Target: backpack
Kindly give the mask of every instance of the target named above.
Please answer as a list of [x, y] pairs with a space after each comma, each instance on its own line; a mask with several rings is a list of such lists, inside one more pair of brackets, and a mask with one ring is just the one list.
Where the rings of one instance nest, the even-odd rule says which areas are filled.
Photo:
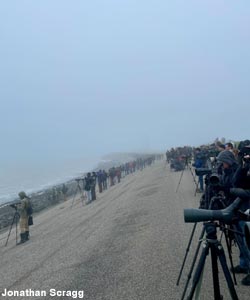
[[29, 217], [31, 214], [32, 216], [33, 210], [30, 200], [28, 200], [28, 205], [26, 210]]

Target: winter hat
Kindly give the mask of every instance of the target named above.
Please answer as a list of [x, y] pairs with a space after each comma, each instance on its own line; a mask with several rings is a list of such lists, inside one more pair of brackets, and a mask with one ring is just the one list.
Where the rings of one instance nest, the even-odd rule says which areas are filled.
[[220, 162], [226, 163], [230, 165], [230, 166], [234, 164], [235, 162], [236, 164], [236, 161], [234, 155], [231, 151], [227, 150], [225, 150], [221, 152], [220, 153], [217, 157], [217, 160]]

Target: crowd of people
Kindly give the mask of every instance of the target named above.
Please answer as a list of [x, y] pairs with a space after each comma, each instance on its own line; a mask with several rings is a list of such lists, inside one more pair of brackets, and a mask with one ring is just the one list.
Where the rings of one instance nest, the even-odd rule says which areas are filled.
[[[234, 236], [239, 248], [239, 264], [231, 269], [236, 273], [248, 274], [242, 280], [242, 284], [250, 287], [250, 251], [249, 242], [246, 236], [246, 221], [250, 220], [249, 210], [250, 208], [250, 140], [245, 140], [235, 144], [231, 142], [225, 143], [218, 141], [210, 145], [203, 145], [197, 148], [185, 147], [172, 149], [166, 153], [166, 159], [170, 164], [174, 163], [174, 159], [181, 161], [193, 158], [192, 166], [195, 168], [198, 175], [198, 182], [199, 190], [202, 194], [200, 204], [200, 208], [211, 209], [222, 209], [233, 203], [237, 198], [241, 198], [241, 204], [238, 211], [239, 218], [235, 218], [232, 222], [234, 222], [234, 227], [238, 233], [238, 238]], [[218, 199], [219, 195], [220, 202], [212, 204], [212, 199]], [[212, 177], [218, 179], [218, 183], [212, 182]]]
[[180, 171], [181, 171], [185, 168], [187, 161], [190, 161], [190, 159], [192, 156], [193, 148], [189, 146], [186, 146], [182, 147], [172, 148], [166, 152], [166, 160], [170, 165], [171, 170]]
[[83, 188], [85, 192], [87, 200], [87, 204], [91, 203], [92, 201], [96, 200], [96, 186], [98, 186], [99, 194], [116, 184], [121, 182], [122, 178], [139, 170], [143, 170], [146, 166], [150, 166], [156, 159], [160, 159], [162, 155], [145, 155], [144, 157], [140, 157], [135, 160], [128, 162], [116, 167], [112, 167], [108, 170], [100, 170], [96, 172], [89, 173], [88, 172], [83, 181]]
[[[240, 143], [236, 149], [232, 143], [225, 144], [225, 149], [220, 149], [220, 152], [216, 158], [217, 164], [217, 172], [219, 176], [220, 180], [220, 184], [222, 187], [222, 192], [226, 200], [226, 205], [230, 204], [238, 197], [242, 198], [242, 203], [239, 210], [243, 212], [250, 208], [250, 140], [245, 140]], [[242, 238], [244, 239], [240, 239], [240, 245], [238, 245], [240, 250], [239, 265], [233, 268], [235, 273], [244, 273], [248, 275], [242, 280], [242, 284], [250, 286], [250, 251], [247, 244], [246, 238]], [[236, 230], [244, 235], [245, 233], [245, 221], [239, 219], [235, 224]]]
[[[239, 210], [241, 213], [241, 218], [234, 225], [243, 238], [237, 239], [239, 248], [239, 264], [232, 269], [236, 273], [243, 273], [247, 275], [242, 279], [242, 284], [250, 286], [250, 252], [245, 235], [245, 231], [246, 221], [250, 220], [249, 214], [245, 213], [250, 207], [250, 141], [246, 140], [234, 145], [232, 142], [225, 143], [217, 142], [210, 145], [204, 145], [195, 148], [189, 146], [174, 148], [166, 152], [166, 160], [170, 167], [176, 171], [184, 170], [186, 166], [191, 164], [196, 170], [203, 169], [212, 171], [207, 174], [216, 173], [219, 179], [219, 184], [214, 187], [207, 192], [210, 183], [207, 175], [202, 174], [198, 176], [199, 191], [202, 195], [200, 203], [200, 208], [214, 209], [203, 200], [206, 198], [212, 199], [215, 194], [221, 196], [223, 200], [223, 206], [214, 208], [215, 209], [221, 209], [228, 206], [239, 196], [242, 200]], [[147, 155], [121, 165], [113, 167], [108, 170], [101, 169], [95, 172], [89, 172], [82, 180], [86, 198], [86, 203], [89, 204], [96, 199], [96, 186], [100, 194], [110, 187], [120, 183], [124, 177], [137, 171], [142, 170], [147, 166], [150, 166], [156, 159], [162, 159], [162, 155]], [[21, 239], [19, 243], [23, 243], [29, 240], [29, 219], [32, 214], [32, 209], [30, 209], [30, 199], [24, 192], [20, 192], [19, 195], [21, 203], [19, 207], [20, 217], [20, 235]], [[65, 195], [68, 190], [64, 184]]]

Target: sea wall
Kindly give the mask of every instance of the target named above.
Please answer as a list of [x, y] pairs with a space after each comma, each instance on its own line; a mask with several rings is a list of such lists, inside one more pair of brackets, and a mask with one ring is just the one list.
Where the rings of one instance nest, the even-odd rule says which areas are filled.
[[[78, 184], [76, 180], [71, 180], [59, 185], [54, 186], [50, 188], [33, 193], [28, 195], [31, 199], [34, 214], [66, 200], [72, 197], [79, 192]], [[15, 209], [9, 206], [14, 203], [18, 203], [20, 201], [17, 197], [15, 200], [3, 205], [0, 205], [0, 230], [11, 225], [13, 218], [15, 214]], [[94, 171], [101, 169], [107, 170], [113, 166], [116, 166], [122, 163], [117, 160], [114, 161], [110, 160], [105, 162], [100, 163]], [[83, 181], [78, 181], [82, 189], [83, 189]]]
[[[75, 195], [79, 190], [77, 187], [77, 181], [72, 180], [63, 184], [52, 187], [39, 192], [34, 193], [30, 195], [28, 195], [31, 199], [34, 214], [37, 213], [45, 209], [64, 201], [69, 198]], [[12, 224], [13, 218], [15, 214], [15, 209], [10, 206], [11, 204], [20, 202], [18, 198], [17, 199], [4, 205], [0, 206], [0, 230]], [[82, 184], [82, 181], [79, 182]]]

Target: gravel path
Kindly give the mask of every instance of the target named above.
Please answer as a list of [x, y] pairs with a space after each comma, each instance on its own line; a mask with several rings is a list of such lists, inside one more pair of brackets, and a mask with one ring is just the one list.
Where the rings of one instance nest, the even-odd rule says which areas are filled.
[[[53, 288], [57, 290], [84, 290], [84, 299], [95, 300], [140, 300], [159, 300], [180, 299], [201, 230], [201, 225], [199, 225], [192, 243], [186, 266], [179, 288], [176, 283], [193, 224], [184, 224], [183, 215], [183, 209], [187, 207], [198, 207], [199, 195], [194, 197], [195, 188], [191, 174], [189, 170], [185, 170], [178, 193], [175, 192], [180, 178], [181, 172], [171, 172], [162, 160], [142, 171], [128, 176], [118, 184], [98, 196], [98, 199], [89, 205], [83, 207], [80, 200], [76, 200], [72, 209], [70, 200], [40, 214], [34, 218], [35, 225], [31, 227], [31, 241], [17, 247], [15, 245], [14, 229], [7, 247], [4, 247], [6, 233], [0, 237], [1, 242], [0, 249], [1, 264], [0, 289], [15, 290], [23, 290], [27, 289], [47, 291], [47, 297], [2, 297], [2, 299], [73, 299], [69, 296], [55, 297], [49, 296], [49, 290]], [[209, 256], [205, 269], [201, 295], [199, 299], [213, 299], [210, 260]], [[244, 287], [239, 284], [237, 290], [240, 299], [249, 299], [249, 287]], [[230, 299], [223, 276], [221, 276], [221, 285], [224, 299]], [[238, 249], [234, 248], [235, 260], [237, 264]], [[238, 276], [238, 282], [244, 276]]]

